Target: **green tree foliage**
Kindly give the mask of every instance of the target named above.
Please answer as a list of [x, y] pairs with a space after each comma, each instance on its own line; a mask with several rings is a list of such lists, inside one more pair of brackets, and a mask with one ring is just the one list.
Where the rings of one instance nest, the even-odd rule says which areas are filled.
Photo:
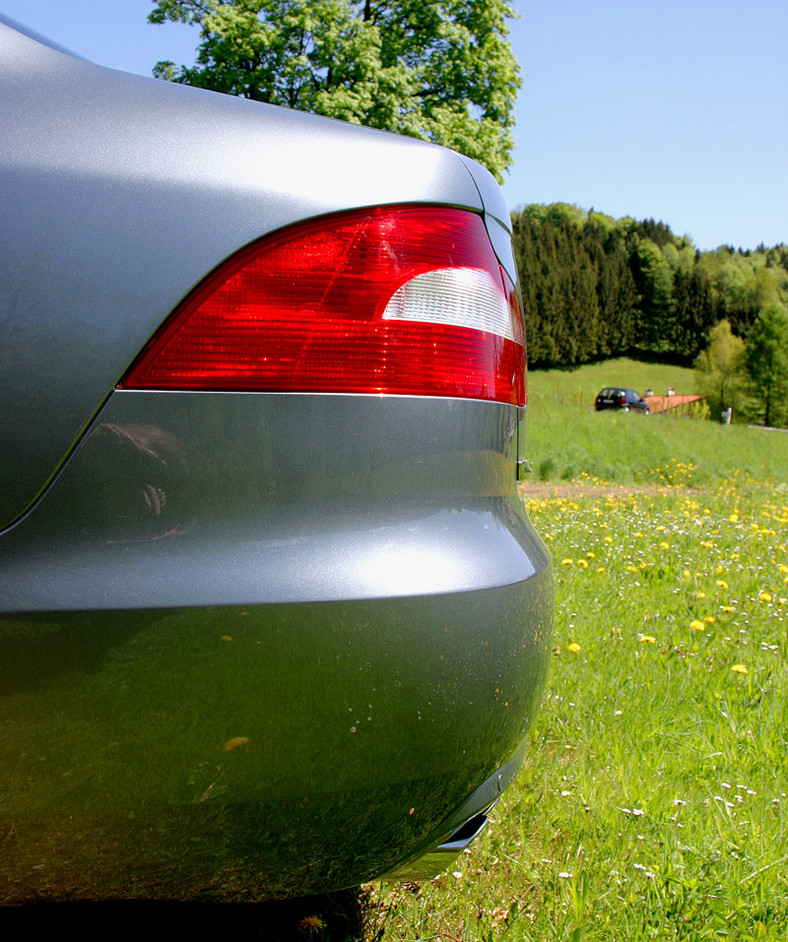
[[482, 162], [499, 178], [512, 161], [514, 105], [520, 83], [519, 68], [509, 45], [507, 19], [515, 15], [507, 0], [261, 0], [155, 0], [149, 22], [177, 21], [199, 26], [201, 39], [195, 65], [176, 67], [172, 61], [158, 62], [153, 71], [157, 77], [380, 128], [447, 145]]
[[746, 364], [751, 383], [751, 394], [759, 405], [759, 413], [766, 426], [785, 426], [788, 419], [788, 312], [784, 306], [778, 303], [772, 303], [758, 314], [747, 340]]
[[672, 316], [674, 311], [673, 296], [673, 273], [659, 246], [649, 238], [640, 238], [633, 256], [633, 270], [640, 297], [640, 308], [637, 320], [637, 330], [640, 343], [647, 349], [656, 352], [663, 352], [669, 350], [673, 332]]
[[746, 378], [745, 345], [743, 341], [732, 333], [730, 323], [726, 320], [722, 320], [711, 329], [709, 337], [709, 346], [700, 353], [695, 363], [695, 375], [698, 391], [706, 396], [712, 416], [718, 417], [724, 409], [732, 408], [736, 415], [743, 413], [746, 405], [746, 395], [744, 387]]
[[731, 334], [746, 341], [760, 313], [774, 305], [788, 306], [788, 247], [782, 245], [753, 252], [721, 247], [713, 252], [698, 252], [686, 236], [676, 237], [666, 224], [651, 219], [639, 222], [629, 217], [617, 219], [567, 203], [525, 206], [513, 215], [514, 239], [524, 300], [530, 363], [537, 366], [569, 366], [600, 358], [630, 354], [650, 354], [692, 363], [709, 344], [711, 329], [720, 321], [727, 320]]
[[523, 297], [527, 329], [530, 333], [529, 354], [532, 363], [582, 363], [596, 355], [596, 336], [598, 320], [598, 305], [596, 293], [597, 273], [592, 261], [583, 251], [580, 230], [557, 214], [541, 223], [530, 219], [525, 215], [514, 221], [516, 233], [515, 242], [519, 257], [520, 270], [531, 270], [534, 277], [523, 283]]

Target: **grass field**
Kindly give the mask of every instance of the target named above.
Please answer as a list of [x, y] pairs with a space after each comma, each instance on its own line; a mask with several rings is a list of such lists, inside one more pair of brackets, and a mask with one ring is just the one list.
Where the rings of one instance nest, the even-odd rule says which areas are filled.
[[557, 370], [529, 373], [528, 453], [535, 477], [546, 481], [571, 480], [583, 473], [607, 482], [632, 483], [668, 482], [665, 470], [671, 459], [693, 466], [692, 475], [682, 480], [693, 485], [709, 485], [740, 470], [761, 480], [788, 481], [788, 433], [754, 430], [742, 425], [723, 426], [715, 422], [673, 417], [670, 413], [645, 417], [634, 413], [609, 412], [595, 413], [592, 406], [597, 392], [606, 385], [630, 386], [642, 393], [648, 385], [661, 395], [671, 385], [678, 394], [695, 392], [692, 369], [626, 360], [612, 360], [571, 371]]
[[631, 492], [542, 493], [528, 500], [529, 512], [555, 555], [557, 610], [551, 677], [525, 769], [494, 813], [493, 826], [450, 871], [428, 885], [374, 889], [368, 936], [390, 942], [410, 940], [784, 940], [788, 938], [788, 727], [786, 641], [788, 607], [788, 436], [692, 420], [592, 413], [593, 394], [607, 382], [692, 392], [686, 372], [621, 361], [566, 373], [531, 374], [529, 456], [544, 478], [612, 481], [658, 485]]

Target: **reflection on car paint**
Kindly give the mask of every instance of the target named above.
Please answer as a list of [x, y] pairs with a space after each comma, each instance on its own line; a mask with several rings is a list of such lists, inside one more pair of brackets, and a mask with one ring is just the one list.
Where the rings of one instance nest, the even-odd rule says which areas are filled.
[[190, 468], [185, 445], [177, 436], [158, 426], [143, 424], [122, 424], [103, 421], [91, 431], [84, 445], [92, 476], [96, 479], [94, 495], [102, 523], [103, 535], [107, 543], [150, 542], [184, 535], [192, 531], [196, 524], [196, 513], [184, 509], [184, 490], [188, 483]]
[[[0, 889], [6, 902], [34, 894], [56, 898], [124, 897], [254, 899], [262, 882], [273, 893], [311, 892], [341, 872], [343, 883], [370, 877], [369, 867], [387, 869], [440, 833], [443, 820], [497, 767], [495, 759], [521, 741], [539, 706], [550, 638], [551, 578], [545, 571], [524, 592], [522, 583], [488, 592], [337, 604], [119, 613], [109, 632], [105, 612], [86, 613], [56, 628], [31, 615], [5, 625], [0, 653], [14, 680], [4, 692], [4, 762], [0, 771], [7, 842], [0, 863]], [[468, 649], [482, 610], [499, 628]], [[540, 604], [522, 619], [524, 604], [538, 586]], [[538, 674], [509, 668], [536, 659], [543, 665]], [[291, 767], [292, 746], [297, 740], [300, 768]], [[188, 868], [175, 864], [188, 854]], [[29, 874], [20, 885], [12, 875]]]

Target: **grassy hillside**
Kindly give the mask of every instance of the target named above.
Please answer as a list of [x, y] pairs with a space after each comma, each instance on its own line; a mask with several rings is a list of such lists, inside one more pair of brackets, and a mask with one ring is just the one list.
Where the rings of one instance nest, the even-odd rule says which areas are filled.
[[597, 392], [606, 385], [630, 386], [641, 393], [649, 386], [660, 395], [671, 385], [678, 394], [694, 392], [692, 369], [620, 359], [567, 370], [529, 371], [528, 456], [537, 479], [554, 481], [571, 480], [586, 475], [603, 481], [623, 483], [677, 483], [676, 473], [684, 484], [705, 485], [740, 471], [759, 480], [788, 481], [788, 434], [738, 426], [725, 427], [716, 422], [676, 417], [666, 414], [645, 417], [637, 413], [595, 412], [592, 405]]

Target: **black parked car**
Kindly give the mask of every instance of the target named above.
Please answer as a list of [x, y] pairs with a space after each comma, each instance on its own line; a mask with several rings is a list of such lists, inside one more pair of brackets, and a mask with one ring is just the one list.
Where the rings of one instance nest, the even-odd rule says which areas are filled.
[[598, 394], [595, 401], [595, 411], [610, 409], [622, 410], [626, 412], [633, 410], [641, 412], [647, 416], [650, 411], [647, 401], [632, 389], [619, 387], [606, 387]]

